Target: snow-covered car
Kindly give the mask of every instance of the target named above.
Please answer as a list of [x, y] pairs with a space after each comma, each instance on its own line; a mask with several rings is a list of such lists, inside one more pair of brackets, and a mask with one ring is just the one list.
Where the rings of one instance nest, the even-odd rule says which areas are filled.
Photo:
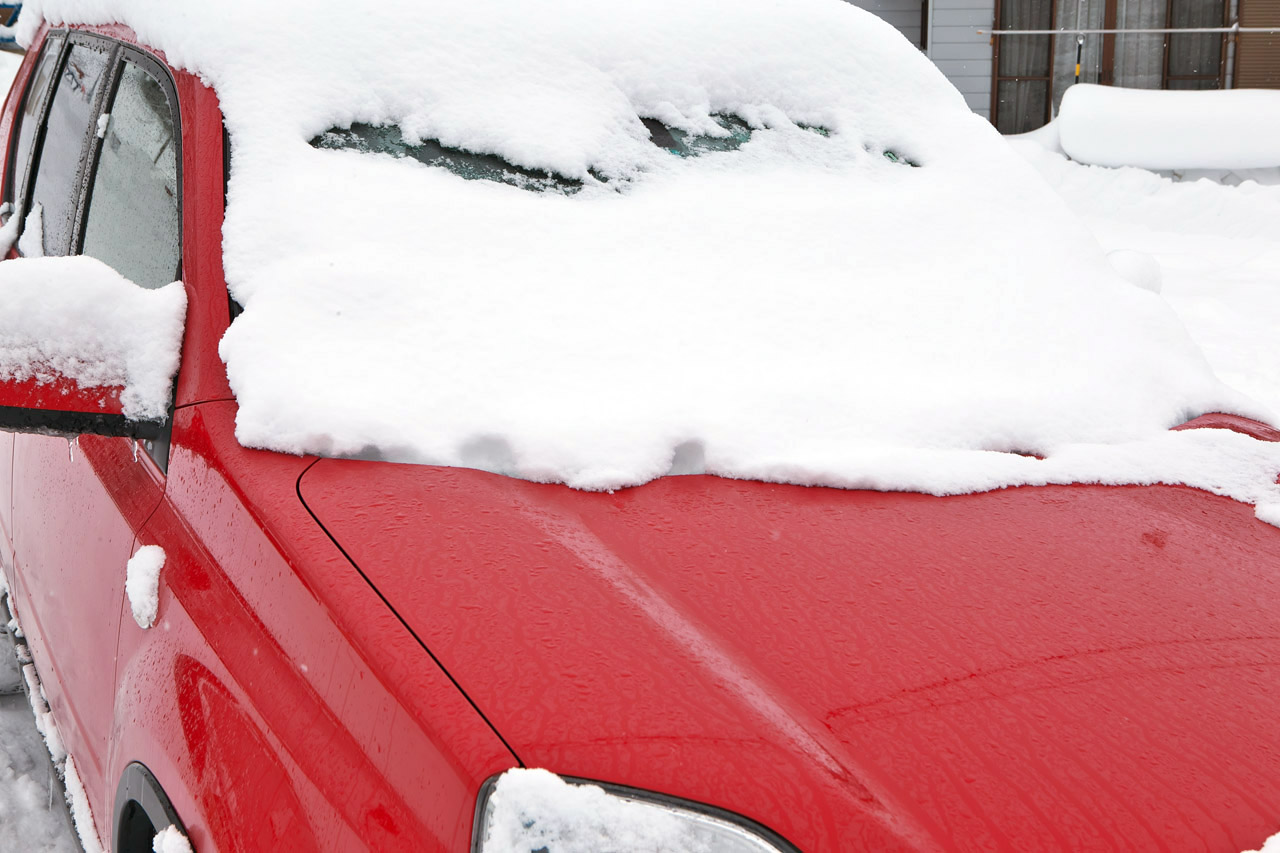
[[0, 118], [6, 146], [0, 328], [0, 565], [31, 660], [32, 699], [87, 850], [420, 850], [493, 853], [1247, 849], [1280, 830], [1280, 637], [1280, 436], [1257, 405], [1220, 383], [1161, 297], [1120, 277], [1085, 230], [920, 54], [884, 23], [838, 0], [710, 0], [409, 2], [46, 0], [27, 4], [18, 35], [30, 49]]

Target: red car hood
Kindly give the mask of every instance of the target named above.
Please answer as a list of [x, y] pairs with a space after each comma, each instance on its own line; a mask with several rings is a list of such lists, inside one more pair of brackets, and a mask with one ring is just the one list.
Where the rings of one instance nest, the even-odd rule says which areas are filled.
[[764, 823], [806, 850], [1241, 850], [1258, 846], [1280, 823], [1280, 531], [1256, 520], [1249, 506], [1182, 487], [1040, 487], [950, 498], [780, 486], [702, 476], [671, 477], [613, 494], [585, 493], [467, 470], [323, 460], [303, 476], [299, 492], [315, 516], [528, 766], [637, 786], [722, 806]]

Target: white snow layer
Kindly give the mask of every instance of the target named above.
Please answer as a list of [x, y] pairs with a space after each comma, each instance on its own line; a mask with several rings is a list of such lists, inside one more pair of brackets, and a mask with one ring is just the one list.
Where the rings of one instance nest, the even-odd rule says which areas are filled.
[[552, 850], [556, 853], [595, 853], [602, 850], [623, 850], [638, 853], [710, 853], [710, 848], [691, 831], [690, 825], [669, 812], [611, 795], [598, 786], [569, 784], [545, 769], [519, 769], [506, 772], [499, 779], [490, 800], [488, 826], [482, 853], [535, 853], [540, 850]]
[[1056, 124], [1063, 150], [1075, 161], [1094, 165], [1139, 167], [1153, 170], [1192, 169], [1257, 169], [1280, 166], [1280, 91], [1254, 90], [1188, 91], [1131, 89], [1080, 83], [1066, 89]]
[[[679, 470], [809, 484], [951, 493], [1039, 482], [1184, 482], [1249, 501], [1277, 500], [1280, 448], [1225, 433], [1166, 434], [1168, 427], [1214, 409], [1261, 417], [1265, 410], [1220, 383], [1163, 299], [1122, 279], [1088, 232], [929, 62], [889, 25], [841, 0], [715, 0], [387, 2], [360, 9], [332, 0], [202, 3], [167, 0], [35, 0], [24, 10], [22, 38], [29, 40], [39, 19], [124, 23], [217, 88], [234, 148], [224, 243], [228, 284], [244, 308], [220, 348], [240, 407], [236, 433], [243, 444], [277, 450], [467, 466], [592, 489], [620, 488]], [[571, 197], [470, 180], [407, 159], [310, 147], [313, 136], [355, 122], [399, 125], [408, 139], [428, 138], [585, 181], [586, 189]], [[742, 149], [682, 159], [650, 143], [641, 116], [692, 132], [713, 132], [710, 114], [737, 114], [757, 129]], [[890, 163], [886, 149], [921, 165]], [[1035, 451], [1043, 461], [1001, 451]]]
[[67, 756], [64, 767], [64, 779], [66, 794], [75, 828], [84, 853], [104, 853], [97, 834], [93, 815], [87, 794], [80, 779], [72, 756]]
[[146, 629], [154, 625], [158, 611], [159, 577], [166, 560], [166, 554], [162, 547], [155, 545], [141, 546], [127, 562], [125, 591], [130, 604], [132, 614], [139, 627]]
[[152, 291], [138, 287], [98, 260], [82, 256], [76, 257], [14, 259], [0, 263], [0, 377], [10, 380], [52, 381], [59, 376], [73, 380], [82, 387], [122, 387], [123, 412], [128, 418], [159, 420], [167, 418], [173, 379], [177, 371], [186, 305], [185, 289], [177, 282]]
[[1280, 853], [1280, 833], [1267, 839], [1260, 850], [1255, 850], [1245, 851], [1245, 853]]
[[153, 839], [153, 853], [193, 853], [189, 840], [177, 827], [170, 825], [158, 832]]

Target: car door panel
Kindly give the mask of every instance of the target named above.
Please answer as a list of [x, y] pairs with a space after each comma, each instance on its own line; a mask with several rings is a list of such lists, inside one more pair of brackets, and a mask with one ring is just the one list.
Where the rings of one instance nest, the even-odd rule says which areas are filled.
[[6, 578], [11, 577], [13, 565], [12, 560], [12, 464], [14, 441], [14, 433], [0, 432], [0, 571], [4, 572]]
[[145, 454], [135, 456], [131, 439], [85, 436], [74, 441], [50, 436], [21, 435], [16, 440], [13, 469], [20, 496], [14, 514], [14, 560], [25, 597], [18, 605], [51, 706], [61, 724], [64, 743], [76, 757], [86, 784], [101, 784], [111, 725], [111, 708], [115, 690], [115, 646], [124, 593], [125, 571], [136, 532], [159, 502], [163, 490], [159, 472]]
[[[312, 460], [244, 449], [234, 440], [234, 403], [218, 402], [182, 408], [176, 415], [166, 494], [139, 536], [139, 544], [164, 548], [156, 627], [144, 630], [127, 617], [121, 620], [119, 650], [121, 674], [116, 730], [160, 729], [180, 719], [183, 731], [169, 733], [166, 751], [181, 756], [182, 779], [200, 805], [191, 817], [221, 851], [278, 847], [290, 826], [310, 826], [309, 833], [288, 838], [290, 849], [350, 849], [366, 845], [374, 849], [456, 850], [468, 844], [475, 798], [485, 777], [513, 765], [514, 757], [407, 628], [396, 622], [379, 597], [316, 523], [296, 495], [296, 481]], [[208, 742], [235, 744], [235, 749], [209, 749]], [[117, 762], [146, 758], [121, 752]], [[361, 643], [362, 635], [378, 636], [381, 643]]]

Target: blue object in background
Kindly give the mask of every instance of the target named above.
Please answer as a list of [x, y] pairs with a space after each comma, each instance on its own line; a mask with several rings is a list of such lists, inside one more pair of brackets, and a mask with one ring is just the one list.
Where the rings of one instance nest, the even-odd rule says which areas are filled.
[[[0, 2], [0, 26], [11, 27], [15, 24], [22, 7], [22, 3], [8, 3]], [[0, 49], [15, 50], [20, 50], [12, 33], [0, 33]]]

